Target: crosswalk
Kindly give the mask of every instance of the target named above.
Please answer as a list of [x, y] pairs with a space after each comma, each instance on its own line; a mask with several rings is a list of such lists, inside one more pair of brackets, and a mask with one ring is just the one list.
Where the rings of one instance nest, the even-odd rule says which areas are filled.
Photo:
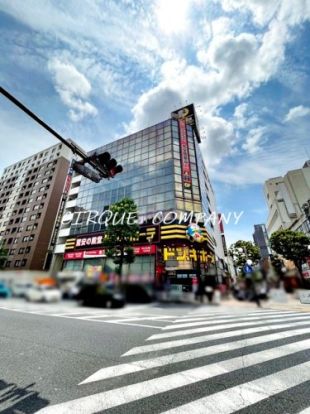
[[[102, 368], [81, 381], [79, 385], [83, 396], [73, 400], [46, 407], [40, 410], [37, 414], [86, 414], [102, 412], [137, 414], [142, 413], [149, 414], [158, 413], [181, 414], [191, 412], [195, 414], [227, 414], [242, 410], [242, 413], [307, 413], [310, 406], [308, 395], [310, 380], [310, 314], [286, 311], [259, 310], [245, 313], [219, 312], [208, 313], [202, 309], [182, 317], [175, 317], [174, 321], [166, 321], [166, 326], [161, 328], [161, 333], [151, 335], [143, 345], [131, 349], [122, 356], [123, 362], [118, 364]], [[96, 393], [91, 393], [92, 385], [96, 385]]]
[[[64, 318], [89, 322], [104, 323], [155, 329], [161, 329], [176, 318], [175, 316], [166, 314], [160, 311], [159, 309], [141, 305], [136, 306], [132, 305], [128, 308], [114, 309], [100, 309], [74, 306], [57, 304], [42, 304], [17, 301], [13, 302], [9, 302], [5, 305], [1, 304], [0, 309], [29, 314], [44, 316]], [[148, 310], [145, 313], [145, 308]]]

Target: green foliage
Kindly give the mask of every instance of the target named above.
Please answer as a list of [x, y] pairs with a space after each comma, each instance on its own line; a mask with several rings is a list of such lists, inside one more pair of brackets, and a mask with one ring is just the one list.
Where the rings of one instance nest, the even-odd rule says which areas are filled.
[[132, 247], [135, 238], [137, 238], [139, 234], [139, 227], [137, 223], [138, 216], [137, 207], [133, 200], [129, 198], [125, 198], [109, 207], [113, 214], [113, 219], [111, 219], [106, 229], [103, 243], [107, 248], [107, 256], [112, 257], [114, 262], [117, 266], [117, 271], [121, 277], [122, 274], [122, 267], [124, 263], [132, 263], [134, 260], [134, 251]]
[[3, 269], [7, 260], [8, 254], [8, 249], [4, 248], [4, 242], [2, 241], [0, 241], [0, 269]]
[[[252, 259], [253, 263], [259, 260], [260, 258], [260, 253], [259, 249], [255, 244], [250, 241], [248, 241], [238, 240], [237, 242], [231, 245], [229, 251], [230, 255], [234, 258], [234, 264], [239, 267], [242, 267], [245, 263], [247, 259]], [[241, 250], [242, 248], [242, 251], [238, 251]]]
[[286, 259], [294, 261], [296, 266], [300, 269], [301, 267], [302, 260], [309, 255], [308, 246], [310, 243], [310, 238], [306, 235], [304, 233], [290, 230], [280, 230], [273, 233], [270, 238], [271, 248], [277, 253], [281, 255]]

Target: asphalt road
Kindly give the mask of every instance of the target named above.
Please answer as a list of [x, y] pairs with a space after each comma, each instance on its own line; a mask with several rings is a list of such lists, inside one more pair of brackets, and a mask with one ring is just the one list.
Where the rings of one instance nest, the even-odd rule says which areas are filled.
[[85, 414], [102, 412], [132, 414], [141, 413], [146, 414], [166, 412], [177, 414], [188, 412], [194, 413], [300, 413], [309, 406], [310, 368], [310, 315], [297, 312], [258, 310], [254, 308], [234, 310], [214, 307], [166, 306], [142, 306], [130, 307], [120, 310], [89, 309], [73, 307], [66, 304], [44, 305], [25, 304], [20, 301], [0, 301], [0, 413]]

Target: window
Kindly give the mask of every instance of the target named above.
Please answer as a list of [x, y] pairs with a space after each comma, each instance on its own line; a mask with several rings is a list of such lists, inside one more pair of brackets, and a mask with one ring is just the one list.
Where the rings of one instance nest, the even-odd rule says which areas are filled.
[[25, 248], [25, 252], [26, 254], [30, 252], [31, 248], [32, 247], [28, 246]]
[[26, 265], [27, 261], [27, 259], [22, 259], [21, 262], [21, 267], [24, 267]]
[[28, 225], [26, 228], [26, 231], [31, 231], [32, 229], [32, 225]]
[[20, 260], [16, 260], [14, 264], [15, 267], [19, 267], [20, 265]]
[[20, 248], [18, 252], [18, 254], [23, 254], [25, 249], [26, 248]]
[[29, 236], [29, 241], [33, 241], [35, 236], [34, 234], [33, 234]]
[[28, 242], [29, 238], [29, 236], [24, 236], [22, 240], [22, 242]]
[[14, 255], [16, 251], [16, 249], [10, 249], [9, 251], [9, 255]]
[[35, 220], [36, 219], [36, 215], [35, 214], [30, 216], [30, 221]]

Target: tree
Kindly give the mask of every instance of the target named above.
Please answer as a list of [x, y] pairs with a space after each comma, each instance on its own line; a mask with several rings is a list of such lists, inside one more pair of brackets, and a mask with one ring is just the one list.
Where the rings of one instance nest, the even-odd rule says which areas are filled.
[[133, 200], [129, 198], [125, 198], [110, 206], [110, 210], [113, 214], [113, 215], [106, 229], [104, 239], [104, 244], [107, 248], [107, 256], [112, 257], [114, 262], [117, 266], [116, 270], [121, 279], [122, 276], [123, 263], [132, 263], [134, 260], [134, 251], [132, 246], [135, 238], [138, 237], [139, 231], [139, 227], [137, 223], [138, 216], [137, 207]]
[[248, 241], [238, 240], [238, 241], [230, 246], [229, 252], [232, 257], [233, 257], [234, 263], [235, 265], [239, 267], [243, 267], [247, 259], [251, 259], [254, 263], [260, 259], [260, 253], [259, 249], [255, 244], [250, 241]]
[[3, 269], [7, 260], [8, 253], [8, 249], [5, 249], [4, 246], [4, 241], [0, 241], [0, 269]]
[[272, 250], [281, 255], [285, 258], [293, 261], [300, 272], [303, 259], [309, 255], [308, 247], [310, 244], [310, 238], [303, 233], [286, 229], [277, 231], [272, 234], [270, 240]]

